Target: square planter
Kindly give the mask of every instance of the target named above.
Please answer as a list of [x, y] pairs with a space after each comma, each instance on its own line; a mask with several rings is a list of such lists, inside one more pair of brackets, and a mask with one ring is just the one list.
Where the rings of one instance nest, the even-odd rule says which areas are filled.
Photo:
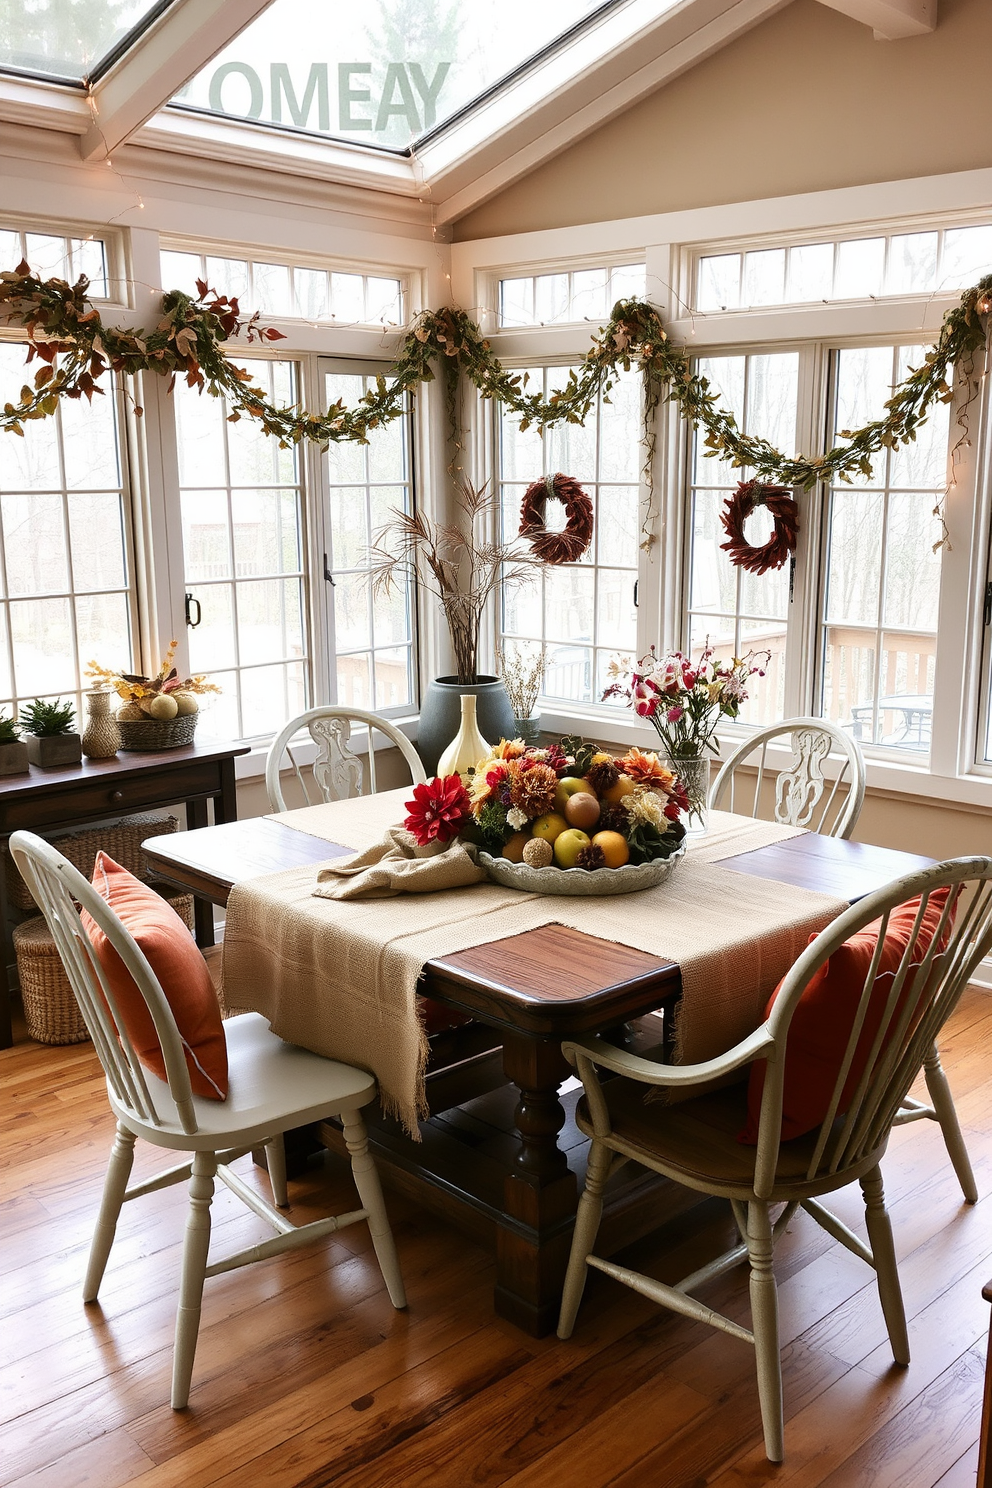
[[39, 736], [27, 734], [24, 741], [26, 745], [28, 758], [32, 764], [48, 768], [81, 763], [81, 736], [76, 732], [58, 735], [45, 735]]
[[29, 770], [29, 759], [27, 747], [24, 741], [17, 740], [0, 745], [0, 776], [26, 772]]

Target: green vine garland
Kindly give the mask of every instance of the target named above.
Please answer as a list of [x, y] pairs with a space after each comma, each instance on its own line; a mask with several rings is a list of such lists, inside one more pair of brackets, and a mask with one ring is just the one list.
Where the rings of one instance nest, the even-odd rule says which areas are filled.
[[92, 399], [104, 374], [153, 372], [228, 398], [230, 421], [251, 416], [284, 447], [308, 439], [324, 445], [341, 441], [367, 442], [369, 431], [402, 415], [408, 395], [433, 378], [435, 361], [443, 368], [449, 414], [456, 411], [459, 375], [466, 376], [484, 399], [496, 399], [520, 418], [520, 428], [583, 423], [600, 393], [608, 393], [619, 370], [640, 369], [645, 383], [645, 426], [650, 464], [653, 413], [664, 396], [673, 400], [688, 423], [705, 428], [707, 453], [748, 469], [760, 481], [809, 491], [820, 480], [870, 474], [872, 457], [884, 449], [911, 442], [934, 402], [950, 402], [953, 367], [962, 362], [969, 372], [976, 352], [986, 344], [987, 317], [992, 306], [992, 273], [981, 280], [944, 316], [938, 339], [885, 404], [885, 415], [855, 431], [841, 431], [846, 442], [817, 457], [785, 456], [765, 440], [742, 432], [733, 413], [719, 407], [706, 377], [692, 371], [688, 351], [670, 341], [657, 312], [644, 301], [621, 300], [566, 384], [546, 397], [526, 392], [526, 376], [503, 368], [477, 326], [460, 309], [427, 310], [417, 317], [391, 370], [350, 409], [341, 400], [322, 414], [271, 404], [247, 371], [231, 362], [224, 345], [244, 331], [245, 341], [283, 339], [279, 332], [242, 318], [237, 300], [214, 294], [199, 280], [196, 299], [176, 289], [164, 294], [162, 316], [151, 333], [108, 328], [87, 300], [88, 282], [84, 275], [73, 287], [57, 279], [39, 280], [24, 262], [14, 271], [0, 274], [0, 316], [28, 331], [27, 361], [42, 360], [32, 385], [22, 387], [19, 403], [4, 403], [0, 428], [23, 436], [25, 422], [53, 414], [61, 397]]

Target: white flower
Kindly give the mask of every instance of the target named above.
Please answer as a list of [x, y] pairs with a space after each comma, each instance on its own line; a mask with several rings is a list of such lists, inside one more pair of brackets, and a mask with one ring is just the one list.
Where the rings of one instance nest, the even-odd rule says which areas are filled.
[[526, 813], [520, 807], [512, 806], [507, 813], [507, 821], [510, 826], [516, 830], [520, 830], [527, 825], [529, 819]]

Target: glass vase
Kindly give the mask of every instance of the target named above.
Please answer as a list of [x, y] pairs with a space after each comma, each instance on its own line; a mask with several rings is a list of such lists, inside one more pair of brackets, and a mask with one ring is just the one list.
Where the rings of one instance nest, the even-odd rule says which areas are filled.
[[520, 738], [526, 746], [536, 746], [539, 741], [541, 730], [541, 716], [537, 713], [525, 718], [515, 718], [515, 737]]
[[684, 824], [688, 835], [700, 835], [706, 832], [708, 825], [708, 799], [710, 776], [710, 759], [708, 755], [676, 756], [664, 751], [658, 751], [664, 762], [684, 787], [688, 798], [688, 809], [684, 816]]

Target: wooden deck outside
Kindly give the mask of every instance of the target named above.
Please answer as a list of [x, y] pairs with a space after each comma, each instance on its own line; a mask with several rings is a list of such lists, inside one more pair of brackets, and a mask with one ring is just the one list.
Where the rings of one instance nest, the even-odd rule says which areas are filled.
[[[772, 1482], [798, 1488], [970, 1488], [974, 1481], [988, 1311], [980, 1293], [992, 1272], [992, 996], [972, 990], [947, 1029], [942, 1050], [984, 1199], [973, 1209], [964, 1206], [935, 1125], [915, 1124], [896, 1132], [884, 1167], [910, 1327], [913, 1363], [907, 1372], [893, 1368], [871, 1273], [801, 1214], [777, 1249], [786, 1396], [786, 1462], [775, 1470], [763, 1459], [750, 1348], [659, 1310], [602, 1277], [592, 1277], [573, 1341], [531, 1338], [492, 1315], [493, 1262], [485, 1251], [395, 1193], [388, 1196], [411, 1302], [407, 1314], [392, 1311], [360, 1226], [311, 1249], [207, 1282], [190, 1410], [176, 1416], [167, 1401], [183, 1203], [179, 1190], [161, 1192], [126, 1208], [98, 1307], [84, 1308], [78, 1293], [112, 1129], [101, 1076], [89, 1045], [54, 1050], [23, 1041], [0, 1053], [0, 1257], [0, 1482], [10, 1488], [207, 1488], [467, 1488], [467, 1484], [535, 1488], [574, 1481], [588, 1488], [744, 1488]], [[640, 1242], [629, 1254], [653, 1274], [671, 1281], [726, 1246], [730, 1220], [715, 1201], [675, 1219], [661, 1240]], [[291, 1186], [298, 1222], [348, 1198], [349, 1179], [332, 1157]], [[222, 1190], [214, 1204], [217, 1253], [261, 1236], [264, 1227]], [[460, 1120], [464, 1139], [481, 1153], [505, 1140], [498, 1104], [483, 1096]], [[746, 1288], [742, 1272], [710, 1284], [703, 1299], [745, 1320]], [[837, 1213], [860, 1228], [857, 1189], [838, 1195]], [[139, 1147], [138, 1171], [153, 1172], [157, 1155]], [[265, 1182], [245, 1158], [239, 1166], [250, 1182]]]

